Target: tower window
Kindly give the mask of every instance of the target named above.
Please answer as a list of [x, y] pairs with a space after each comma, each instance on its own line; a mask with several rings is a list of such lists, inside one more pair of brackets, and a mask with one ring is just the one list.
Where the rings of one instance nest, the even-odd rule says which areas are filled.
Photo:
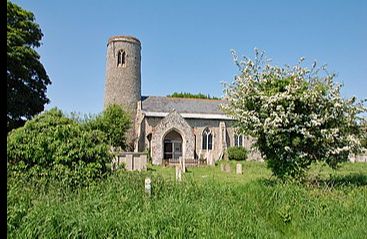
[[212, 150], [212, 142], [213, 138], [212, 133], [209, 129], [210, 128], [205, 128], [202, 134], [202, 149], [208, 150]]
[[117, 66], [125, 66], [126, 60], [126, 55], [125, 51], [121, 50], [118, 52], [117, 59]]

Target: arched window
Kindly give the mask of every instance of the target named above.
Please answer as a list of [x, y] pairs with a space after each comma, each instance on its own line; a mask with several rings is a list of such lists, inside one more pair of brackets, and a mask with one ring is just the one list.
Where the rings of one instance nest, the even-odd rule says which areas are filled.
[[239, 135], [235, 134], [234, 137], [234, 143], [236, 147], [242, 147], [243, 145], [243, 135]]
[[126, 54], [125, 51], [121, 50], [118, 52], [117, 59], [117, 66], [125, 66], [126, 59], [124, 58], [126, 58]]
[[208, 150], [212, 150], [212, 143], [213, 139], [212, 132], [208, 129], [210, 128], [205, 128], [202, 134], [202, 149]]

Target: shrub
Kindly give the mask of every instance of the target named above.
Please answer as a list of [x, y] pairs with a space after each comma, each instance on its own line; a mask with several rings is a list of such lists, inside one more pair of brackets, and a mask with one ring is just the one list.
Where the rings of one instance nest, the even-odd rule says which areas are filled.
[[130, 119], [128, 115], [120, 106], [116, 105], [110, 105], [99, 115], [95, 117], [89, 117], [83, 125], [88, 129], [95, 130], [99, 130], [103, 132], [106, 136], [105, 138], [107, 143], [112, 146], [116, 147], [120, 147], [125, 150], [127, 146], [126, 139], [126, 133], [131, 125]]
[[111, 161], [111, 156], [108, 150], [108, 146], [105, 142], [105, 136], [101, 131], [83, 129], [79, 124], [72, 120], [65, 117], [60, 110], [54, 108], [39, 115], [29, 121], [22, 127], [10, 132], [7, 138], [7, 151], [8, 167], [10, 171], [16, 174], [26, 173], [32, 176], [45, 177], [51, 177], [62, 181], [71, 185], [82, 184], [94, 179], [102, 176], [107, 170], [106, 163]]
[[247, 156], [247, 150], [243, 147], [229, 147], [227, 150], [228, 155], [228, 159], [231, 160], [241, 161], [242, 160], [246, 160]]
[[310, 70], [301, 66], [303, 59], [293, 67], [288, 66], [282, 67], [268, 65], [268, 60], [263, 57], [263, 53], [256, 51], [255, 61], [244, 57], [240, 62], [235, 54], [235, 61], [241, 71], [232, 84], [225, 85], [225, 91], [228, 104], [223, 106], [224, 111], [236, 120], [239, 132], [256, 138], [256, 145], [274, 174], [280, 178], [292, 178], [301, 179], [305, 172], [310, 166], [312, 162], [323, 161], [333, 168], [337, 167], [339, 163], [348, 160], [349, 153], [359, 153], [361, 149], [361, 140], [363, 133], [359, 123], [365, 121], [361, 114], [367, 111], [363, 101], [357, 102], [355, 97], [348, 99], [342, 98], [340, 93], [341, 85], [333, 82], [335, 75], [327, 72], [324, 68], [318, 69], [315, 63]]

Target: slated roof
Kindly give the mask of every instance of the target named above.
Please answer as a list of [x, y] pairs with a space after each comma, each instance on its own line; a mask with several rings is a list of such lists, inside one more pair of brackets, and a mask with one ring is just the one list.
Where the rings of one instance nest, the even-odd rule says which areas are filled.
[[202, 99], [184, 98], [179, 98], [159, 96], [142, 96], [142, 110], [148, 112], [169, 112], [175, 109], [179, 113], [189, 113], [212, 114], [218, 114], [225, 115], [220, 109], [220, 104], [227, 102], [224, 100]]

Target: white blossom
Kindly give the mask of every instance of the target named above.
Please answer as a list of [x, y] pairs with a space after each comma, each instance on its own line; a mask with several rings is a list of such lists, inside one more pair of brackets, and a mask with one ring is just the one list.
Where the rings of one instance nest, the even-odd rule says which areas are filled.
[[[310, 70], [301, 66], [305, 58], [301, 58], [298, 65], [281, 67], [270, 65], [269, 60], [264, 58], [264, 53], [255, 49], [255, 59], [243, 58], [240, 62], [237, 53], [233, 52], [235, 62], [240, 69], [240, 73], [235, 77], [233, 82], [225, 85], [225, 97], [229, 102], [222, 107], [224, 111], [239, 122], [240, 131], [246, 133], [254, 138], [265, 137], [268, 143], [284, 144], [282, 148], [271, 149], [286, 160], [291, 160], [293, 156], [303, 160], [310, 159], [315, 160], [315, 155], [321, 157], [316, 160], [321, 160], [357, 152], [361, 149], [360, 136], [357, 125], [357, 119], [362, 122], [366, 119], [359, 114], [366, 112], [365, 101], [356, 102], [356, 98], [344, 99], [340, 95], [341, 85], [334, 82], [335, 74], [329, 74], [324, 65], [317, 70], [315, 61]], [[300, 143], [310, 151], [305, 152], [296, 150]], [[260, 152], [268, 159], [267, 152]]]

